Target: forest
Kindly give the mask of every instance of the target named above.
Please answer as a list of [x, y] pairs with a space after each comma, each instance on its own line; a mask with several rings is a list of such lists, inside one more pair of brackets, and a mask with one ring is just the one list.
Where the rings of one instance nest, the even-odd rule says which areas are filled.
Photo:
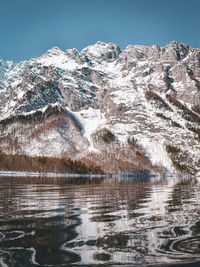
[[18, 171], [37, 172], [46, 173], [44, 172], [63, 173], [71, 173], [84, 174], [88, 173], [95, 174], [103, 174], [103, 172], [100, 167], [88, 162], [86, 163], [79, 160], [72, 160], [69, 158], [62, 157], [64, 158], [48, 157], [41, 156], [37, 157], [32, 157], [24, 155], [14, 154], [15, 155], [10, 154], [10, 155], [4, 153], [0, 151], [0, 171]]

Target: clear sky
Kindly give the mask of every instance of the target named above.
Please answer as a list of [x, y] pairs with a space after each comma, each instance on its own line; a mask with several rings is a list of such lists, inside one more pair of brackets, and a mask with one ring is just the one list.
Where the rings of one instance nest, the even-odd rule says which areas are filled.
[[140, 44], [149, 45], [153, 44], [164, 45], [173, 40], [175, 40], [195, 46], [200, 47], [200, 0], [0, 0], [0, 57], [18, 62], [35, 56], [39, 56], [48, 49], [57, 46], [64, 50], [75, 47], [79, 50], [100, 40], [106, 42], [112, 42], [116, 43], [123, 49], [130, 44]]

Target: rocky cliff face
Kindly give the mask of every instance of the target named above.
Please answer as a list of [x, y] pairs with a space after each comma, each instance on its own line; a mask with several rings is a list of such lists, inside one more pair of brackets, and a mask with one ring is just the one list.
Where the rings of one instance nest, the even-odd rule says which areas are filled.
[[172, 42], [164, 47], [154, 46], [128, 46], [125, 50], [121, 50], [116, 44], [110, 43], [97, 42], [96, 44], [85, 48], [80, 53], [75, 49], [63, 51], [56, 47], [48, 50], [43, 56], [16, 64], [0, 60], [0, 145], [2, 150], [8, 153], [17, 153], [31, 155], [39, 155], [76, 158], [93, 161], [106, 170], [113, 171], [131, 171], [140, 169], [153, 170], [195, 172], [199, 169], [200, 134], [200, 49], [177, 42]]

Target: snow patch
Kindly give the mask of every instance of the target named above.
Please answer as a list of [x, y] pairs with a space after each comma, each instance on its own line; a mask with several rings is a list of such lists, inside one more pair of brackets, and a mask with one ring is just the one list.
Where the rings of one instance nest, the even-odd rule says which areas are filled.
[[95, 109], [90, 107], [90, 108], [86, 110], [82, 110], [79, 112], [73, 112], [73, 113], [78, 119], [82, 125], [83, 127], [82, 133], [87, 139], [90, 145], [89, 150], [91, 152], [100, 152], [95, 148], [94, 147], [91, 135], [99, 129], [100, 127], [105, 125], [106, 121], [104, 113], [102, 113], [99, 109]]
[[157, 141], [151, 140], [143, 136], [142, 137], [137, 139], [139, 144], [144, 148], [151, 161], [153, 165], [160, 165], [166, 168], [168, 171], [173, 172], [174, 169], [170, 158], [169, 157], [166, 151], [165, 146], [163, 143]]
[[53, 66], [60, 69], [72, 71], [75, 69], [80, 67], [80, 64], [79, 64], [74, 60], [69, 57], [65, 52], [59, 49], [51, 49], [45, 54], [39, 58], [37, 59], [37, 63], [39, 63], [45, 66]]

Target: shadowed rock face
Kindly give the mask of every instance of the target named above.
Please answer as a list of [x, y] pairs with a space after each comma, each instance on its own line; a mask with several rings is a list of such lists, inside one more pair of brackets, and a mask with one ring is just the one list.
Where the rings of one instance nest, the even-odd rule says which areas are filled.
[[[1, 149], [8, 153], [22, 153], [34, 155], [70, 156], [74, 158], [82, 158], [93, 161], [109, 170], [132, 170], [137, 169], [154, 170], [161, 169], [171, 171], [187, 171], [194, 172], [199, 165], [200, 115], [200, 49], [174, 41], [164, 47], [160, 47], [156, 45], [148, 46], [130, 45], [122, 51], [115, 43], [104, 43], [99, 41], [94, 45], [88, 46], [79, 53], [76, 49], [70, 49], [65, 52], [56, 47], [49, 50], [40, 57], [16, 64], [0, 60], [0, 131]], [[102, 137], [108, 131], [114, 135], [113, 141], [105, 142]], [[180, 149], [176, 156], [165, 149], [169, 145]]]

